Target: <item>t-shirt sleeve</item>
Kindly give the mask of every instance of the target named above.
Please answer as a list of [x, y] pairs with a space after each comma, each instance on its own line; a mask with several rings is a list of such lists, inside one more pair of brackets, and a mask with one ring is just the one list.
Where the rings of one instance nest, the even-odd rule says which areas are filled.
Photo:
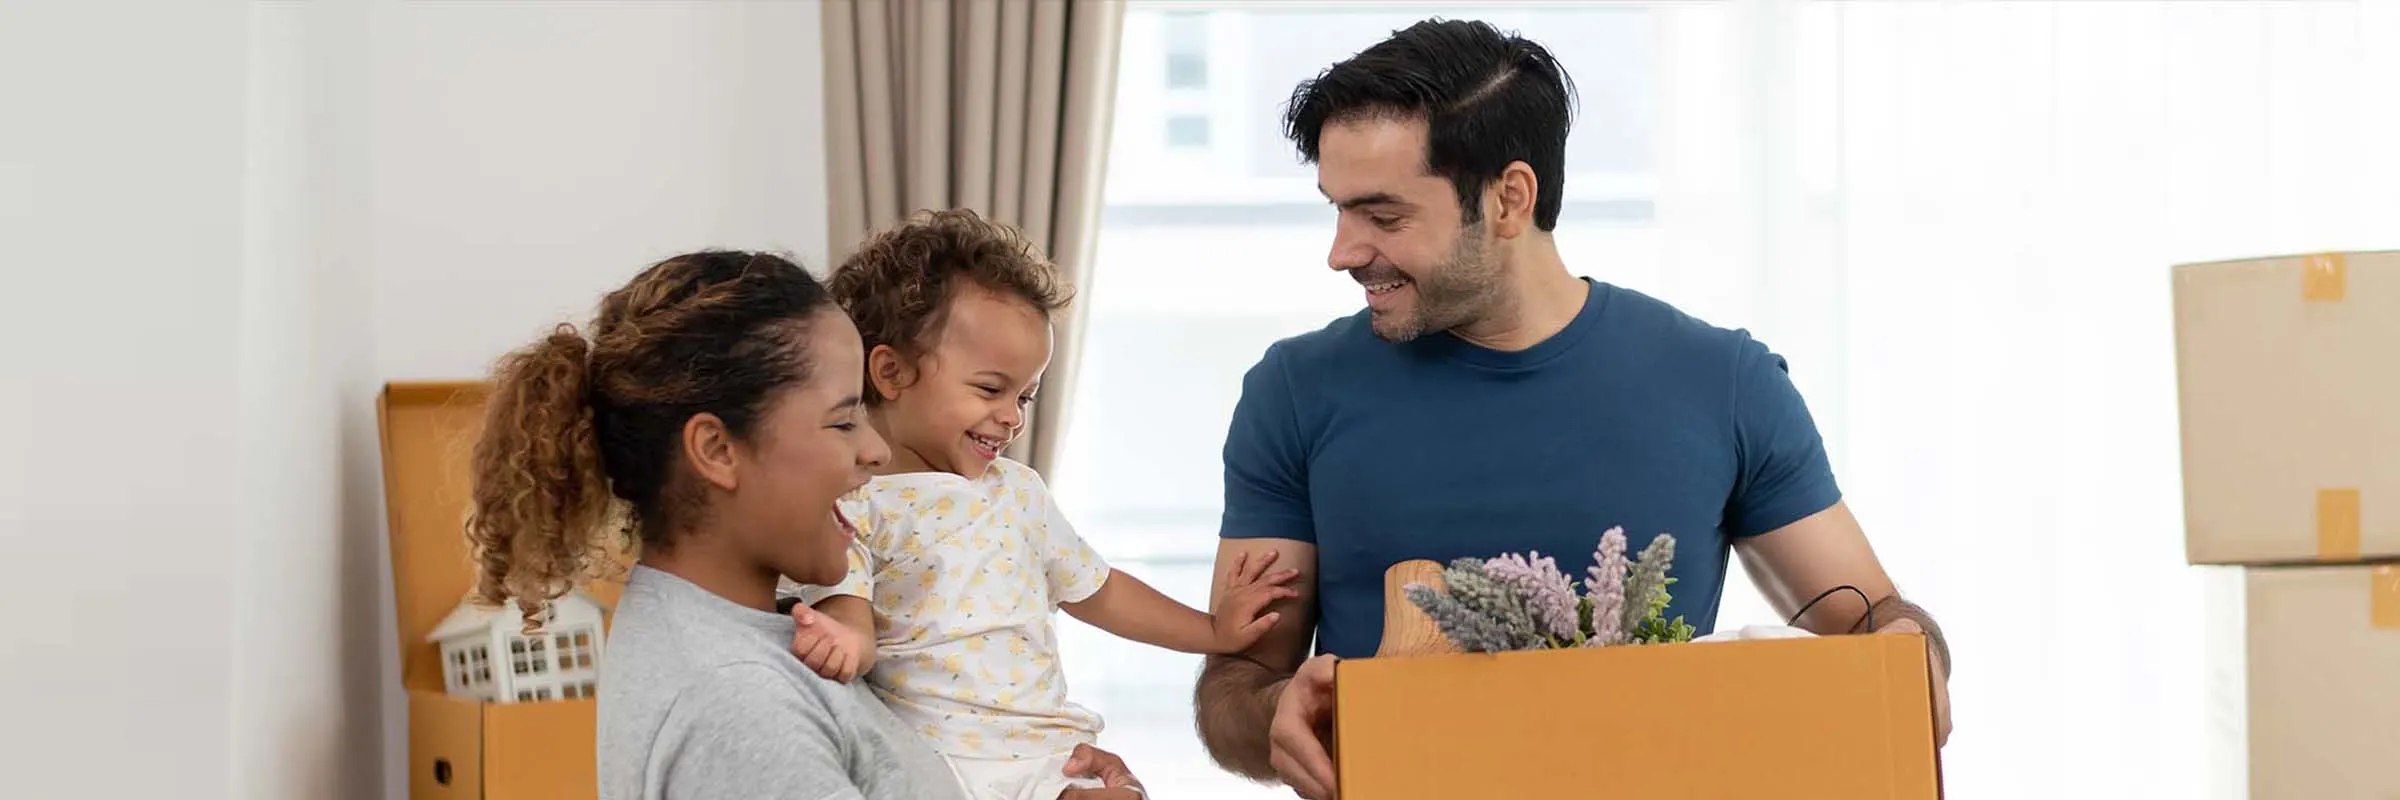
[[1024, 468], [1022, 480], [1035, 510], [1038, 528], [1034, 540], [1038, 548], [1052, 603], [1074, 603], [1090, 598], [1107, 580], [1111, 568], [1100, 554], [1079, 536], [1045, 485], [1029, 468]]
[[873, 601], [874, 575], [879, 563], [870, 544], [872, 526], [879, 524], [868, 507], [845, 502], [841, 509], [859, 531], [848, 546], [846, 574], [840, 582], [832, 586], [818, 586], [798, 583], [785, 579], [779, 583], [779, 595], [798, 598], [802, 602], [812, 606], [832, 596], [849, 595]]
[[1754, 340], [1744, 337], [1736, 362], [1733, 395], [1734, 420], [1740, 472], [1725, 515], [1729, 535], [1747, 537], [1771, 532], [1833, 506], [1841, 497], [1821, 435], [1805, 402], [1788, 373], [1787, 361]]
[[734, 664], [708, 674], [678, 694], [659, 729], [651, 755], [651, 774], [660, 797], [670, 800], [737, 797], [782, 800], [853, 800], [862, 794], [850, 777], [845, 738], [829, 707], [795, 687], [789, 678], [762, 664]]
[[1220, 531], [1222, 538], [1280, 538], [1312, 543], [1316, 541], [1306, 475], [1307, 455], [1282, 347], [1276, 345], [1247, 372], [1223, 447], [1224, 497]]

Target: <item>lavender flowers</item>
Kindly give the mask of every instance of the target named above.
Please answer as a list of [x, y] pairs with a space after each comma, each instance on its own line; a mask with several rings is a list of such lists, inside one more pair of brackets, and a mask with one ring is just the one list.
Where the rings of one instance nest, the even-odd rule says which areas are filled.
[[1601, 535], [1582, 597], [1576, 594], [1574, 579], [1557, 568], [1555, 560], [1538, 554], [1504, 554], [1489, 560], [1458, 559], [1443, 571], [1446, 592], [1418, 583], [1405, 588], [1408, 600], [1431, 616], [1443, 634], [1464, 651], [1481, 652], [1689, 641], [1694, 630], [1679, 617], [1669, 620], [1664, 617], [1674, 579], [1668, 575], [1673, 556], [1673, 536], [1663, 533], [1654, 538], [1633, 562], [1625, 558], [1627, 542], [1621, 526]]
[[1483, 562], [1484, 571], [1494, 581], [1512, 590], [1521, 598], [1543, 634], [1551, 639], [1553, 646], [1582, 639], [1578, 615], [1578, 599], [1572, 580], [1556, 568], [1554, 559], [1542, 556], [1537, 551], [1525, 556], [1506, 554]]
[[1408, 598], [1431, 617], [1445, 636], [1465, 652], [1498, 652], [1516, 649], [1511, 637], [1497, 622], [1464, 607], [1459, 601], [1424, 584], [1414, 583], [1404, 588]]
[[1443, 575], [1449, 594], [1463, 607], [1497, 623], [1511, 649], [1530, 649], [1541, 646], [1541, 637], [1526, 606], [1526, 599], [1492, 577], [1484, 563], [1474, 559], [1460, 559], [1453, 562]]
[[1603, 646], [1619, 644], [1625, 642], [1625, 627], [1621, 616], [1623, 611], [1625, 580], [1628, 564], [1625, 558], [1626, 541], [1622, 527], [1613, 527], [1604, 533], [1595, 553], [1595, 566], [1588, 568], [1590, 576], [1586, 583], [1590, 605], [1589, 619], [1593, 633], [1586, 640], [1587, 646]]
[[1665, 641], [1684, 641], [1690, 639], [1691, 629], [1678, 617], [1670, 623], [1662, 617], [1670, 601], [1668, 587], [1677, 580], [1667, 575], [1673, 556], [1673, 537], [1662, 534], [1652, 540], [1637, 559], [1626, 582], [1622, 625], [1636, 643], [1653, 643]]

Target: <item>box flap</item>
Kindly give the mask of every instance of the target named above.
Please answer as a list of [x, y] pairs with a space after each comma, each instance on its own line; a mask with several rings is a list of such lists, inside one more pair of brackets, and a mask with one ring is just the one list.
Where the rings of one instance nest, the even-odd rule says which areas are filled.
[[[475, 573], [463, 527], [471, 504], [470, 464], [474, 445], [480, 434], [489, 387], [480, 381], [388, 384], [378, 402], [387, 515], [403, 686], [409, 690], [439, 693], [444, 689], [437, 646], [425, 641], [432, 628], [453, 611], [473, 585]], [[606, 609], [613, 608], [622, 578], [589, 582], [584, 586]]]
[[2400, 557], [2400, 460], [2388, 455], [2400, 447], [2400, 416], [2389, 412], [2400, 389], [2400, 251], [2316, 254], [2180, 265], [2172, 271], [2187, 562], [2198, 564], [2284, 564]]
[[[1855, 800], [1934, 800], [1939, 791], [1925, 644], [1921, 635], [1870, 635], [1692, 644], [1346, 660], [1339, 665], [1336, 707], [1337, 775], [1348, 800], [1478, 797], [1762, 797]], [[1562, 698], [1585, 698], [1578, 710], [1560, 713]]]

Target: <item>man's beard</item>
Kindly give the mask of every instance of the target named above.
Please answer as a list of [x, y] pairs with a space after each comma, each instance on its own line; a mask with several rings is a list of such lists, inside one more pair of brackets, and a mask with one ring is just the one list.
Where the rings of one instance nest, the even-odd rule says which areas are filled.
[[1483, 223], [1479, 221], [1461, 227], [1457, 241], [1444, 264], [1411, 278], [1414, 295], [1413, 312], [1404, 317], [1370, 314], [1370, 326], [1375, 335], [1388, 342], [1398, 343], [1410, 341], [1430, 332], [1446, 331], [1473, 322], [1490, 307], [1499, 290], [1498, 269], [1484, 262]]

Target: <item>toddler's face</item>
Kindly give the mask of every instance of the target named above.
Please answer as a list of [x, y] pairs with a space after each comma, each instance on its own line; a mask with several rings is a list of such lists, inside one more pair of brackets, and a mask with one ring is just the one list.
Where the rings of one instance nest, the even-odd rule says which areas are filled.
[[929, 469], [977, 479], [1020, 432], [1051, 354], [1051, 329], [1047, 318], [1029, 303], [970, 284], [957, 289], [933, 346], [915, 366], [914, 382], [887, 383], [878, 369], [878, 388], [891, 401], [884, 407], [884, 419], [895, 445]]

